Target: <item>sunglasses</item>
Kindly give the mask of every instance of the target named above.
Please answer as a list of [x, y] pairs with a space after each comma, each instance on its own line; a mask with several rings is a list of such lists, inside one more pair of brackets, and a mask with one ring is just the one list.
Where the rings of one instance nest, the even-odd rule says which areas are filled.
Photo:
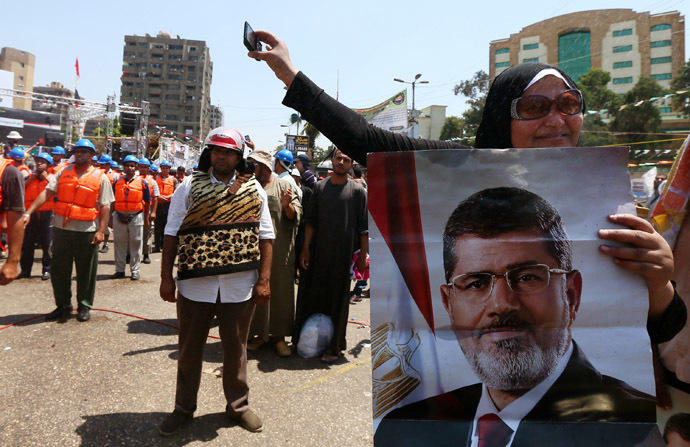
[[557, 109], [562, 113], [568, 115], [575, 115], [583, 112], [583, 100], [581, 92], [575, 89], [571, 89], [564, 92], [553, 100], [545, 96], [539, 95], [527, 95], [514, 99], [511, 103], [511, 118], [521, 120], [532, 120], [542, 118], [550, 113], [552, 105], [556, 105]]

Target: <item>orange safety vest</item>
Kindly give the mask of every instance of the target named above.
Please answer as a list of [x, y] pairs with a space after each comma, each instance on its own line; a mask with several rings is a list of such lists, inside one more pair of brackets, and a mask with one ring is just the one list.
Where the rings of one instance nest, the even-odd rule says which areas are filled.
[[59, 164], [54, 166], [48, 167], [47, 171], [51, 174], [55, 174], [61, 171], [68, 163], [64, 160], [59, 163]]
[[[7, 159], [0, 157], [0, 179], [1, 181], [5, 168], [9, 165], [14, 163], [11, 159]], [[2, 185], [0, 181], [0, 207], [1, 205], [3, 200], [2, 191]], [[4, 214], [1, 210], [0, 213], [0, 221], [4, 218]]]
[[[174, 178], [170, 175], [165, 178], [160, 177], [160, 176], [155, 179], [158, 184], [159, 190], [160, 195], [163, 196], [172, 195], [175, 189], [174, 182]], [[169, 199], [165, 201], [171, 201]]]
[[25, 171], [23, 172], [27, 172], [30, 176], [31, 175], [31, 171], [29, 167], [26, 165], [21, 165], [17, 167], [20, 172]]
[[65, 222], [69, 220], [91, 221], [96, 219], [99, 214], [99, 210], [95, 208], [99, 194], [102, 171], [98, 169], [94, 169], [90, 172], [81, 178], [77, 177], [75, 166], [71, 164], [63, 170], [58, 182], [57, 201], [54, 206], [54, 213], [64, 217]]
[[154, 191], [154, 184], [156, 184], [157, 183], [153, 176], [149, 174], [144, 178], [148, 184], [149, 185], [149, 189], [151, 200], [152, 201], [153, 201], [154, 195], [153, 197]]
[[112, 186], [117, 179], [118, 178], [115, 173], [111, 171], [112, 172], [107, 173], [106, 175], [108, 178]]
[[123, 175], [115, 183], [115, 189], [114, 193], [115, 197], [114, 209], [119, 212], [123, 212], [127, 213], [143, 211], [144, 207], [143, 192], [144, 187], [142, 178], [139, 175], [129, 182], [128, 183]]
[[[26, 184], [25, 189], [25, 208], [28, 209], [41, 192], [45, 189], [48, 183], [48, 179], [40, 180], [34, 177]], [[37, 211], [49, 211], [53, 210], [54, 201], [52, 199], [46, 201]]]

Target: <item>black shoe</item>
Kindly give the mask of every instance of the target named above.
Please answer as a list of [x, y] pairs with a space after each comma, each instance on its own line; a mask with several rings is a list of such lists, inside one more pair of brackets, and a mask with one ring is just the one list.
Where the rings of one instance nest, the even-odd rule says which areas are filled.
[[155, 248], [152, 248], [151, 253], [157, 253], [161, 252], [161, 249], [157, 247], [153, 247]]
[[52, 321], [60, 319], [69, 316], [73, 309], [72, 305], [63, 305], [58, 307], [54, 310], [45, 316], [45, 321]]
[[194, 417], [183, 413], [178, 410], [174, 410], [173, 412], [166, 417], [159, 427], [159, 434], [162, 436], [171, 436], [179, 429], [183, 426], [190, 422]]
[[30, 278], [30, 272], [23, 271], [15, 278], [18, 279], [23, 279]]
[[111, 279], [120, 279], [125, 277], [125, 273], [123, 272], [117, 272], [111, 276]]
[[84, 307], [79, 307], [81, 308], [78, 308], [77, 320], [81, 322], [89, 321], [90, 317], [90, 313], [89, 309]]
[[108, 244], [103, 244], [103, 245], [99, 250], [100, 253], [107, 253], [109, 249], [110, 248], [106, 245]]
[[366, 289], [361, 292], [361, 296], [364, 298], [370, 298], [370, 289]]
[[41, 279], [45, 281], [45, 280], [49, 280], [51, 277], [50, 272], [43, 272]]
[[145, 255], [143, 258], [142, 263], [146, 264], [150, 264], [151, 262], [150, 257], [149, 259], [149, 255]]
[[139, 280], [140, 278], [140, 276], [138, 272], [135, 272], [131, 273], [131, 280], [134, 281]]

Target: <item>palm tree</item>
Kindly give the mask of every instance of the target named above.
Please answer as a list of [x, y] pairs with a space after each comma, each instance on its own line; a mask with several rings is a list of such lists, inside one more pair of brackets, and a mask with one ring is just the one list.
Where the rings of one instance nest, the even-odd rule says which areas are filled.
[[308, 142], [308, 147], [311, 149], [315, 147], [315, 141], [321, 134], [319, 130], [311, 123], [307, 122], [302, 131], [302, 134], [308, 136], [309, 141]]

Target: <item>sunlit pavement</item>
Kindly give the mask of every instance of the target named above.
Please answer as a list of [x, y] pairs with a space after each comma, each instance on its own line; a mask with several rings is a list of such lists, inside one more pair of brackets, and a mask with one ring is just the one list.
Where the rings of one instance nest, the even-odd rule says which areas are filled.
[[[112, 242], [108, 253], [100, 255], [97, 289], [91, 321], [79, 323], [74, 313], [66, 323], [45, 322], [43, 317], [29, 319], [50, 312], [54, 307], [50, 282], [40, 280], [40, 261], [34, 264], [33, 276], [0, 288], [0, 327], [28, 319], [23, 323], [0, 330], [0, 403], [0, 446], [64, 446], [239, 445], [262, 446], [367, 446], [373, 443], [371, 416], [370, 331], [366, 325], [350, 324], [347, 331], [348, 350], [343, 361], [331, 366], [322, 365], [318, 359], [303, 359], [295, 354], [288, 358], [279, 358], [271, 348], [266, 346], [256, 353], [249, 353], [250, 406], [264, 421], [264, 432], [249, 433], [224, 416], [225, 400], [218, 374], [222, 358], [219, 339], [208, 339], [197, 411], [193, 422], [168, 439], [158, 436], [158, 425], [174, 407], [177, 349], [177, 331], [172, 327], [101, 309], [111, 310], [176, 325], [175, 305], [161, 301], [158, 295], [160, 254], [152, 254], [152, 264], [142, 266], [140, 281], [131, 281], [127, 270], [125, 279], [109, 280], [114, 271]], [[369, 324], [369, 299], [350, 306], [350, 319]], [[214, 327], [210, 334], [218, 335]]]

